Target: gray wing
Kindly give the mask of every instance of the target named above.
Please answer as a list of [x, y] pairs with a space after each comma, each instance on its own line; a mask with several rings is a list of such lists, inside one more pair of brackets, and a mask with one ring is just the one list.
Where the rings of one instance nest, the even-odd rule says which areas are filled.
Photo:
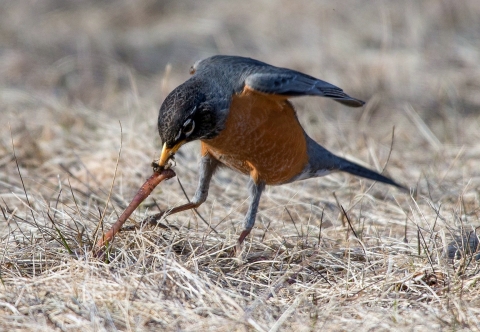
[[347, 106], [354, 107], [360, 107], [364, 105], [364, 101], [350, 97], [339, 88], [327, 82], [323, 81], [302, 73], [291, 70], [280, 68], [275, 68], [279, 72], [261, 73], [254, 73], [249, 75], [245, 80], [245, 85], [250, 88], [259, 92], [269, 94], [283, 95], [288, 97], [305, 96], [307, 95], [331, 98]]

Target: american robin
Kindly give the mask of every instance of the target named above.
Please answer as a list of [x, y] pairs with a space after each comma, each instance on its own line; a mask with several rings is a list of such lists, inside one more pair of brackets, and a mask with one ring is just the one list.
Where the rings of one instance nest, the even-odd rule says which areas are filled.
[[[249, 186], [250, 204], [244, 222], [244, 229], [237, 242], [241, 244], [254, 225], [261, 195], [266, 185], [278, 185], [325, 175], [335, 171], [340, 171], [403, 188], [391, 179], [333, 154], [318, 144], [306, 134], [298, 120], [294, 108], [288, 99], [292, 97], [307, 96], [328, 97], [349, 107], [361, 107], [365, 102], [349, 96], [336, 86], [297, 71], [276, 67], [250, 58], [217, 55], [197, 62], [191, 68], [192, 77], [176, 88], [166, 97], [159, 111], [158, 130], [164, 144], [158, 164], [164, 167], [183, 144], [196, 140], [201, 140], [201, 159], [199, 169], [199, 182], [195, 195], [190, 203], [176, 207], [167, 212], [168, 215], [197, 207], [206, 200], [212, 175], [219, 165], [223, 165], [250, 176]], [[164, 213], [159, 213], [149, 220], [157, 220]]]

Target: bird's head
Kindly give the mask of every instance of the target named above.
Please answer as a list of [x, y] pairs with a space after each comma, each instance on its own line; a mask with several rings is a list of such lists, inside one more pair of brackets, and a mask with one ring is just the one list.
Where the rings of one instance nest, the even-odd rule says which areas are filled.
[[218, 123], [214, 108], [208, 103], [206, 95], [202, 93], [198, 86], [192, 82], [187, 81], [171, 92], [164, 101], [159, 111], [158, 126], [159, 133], [163, 143], [163, 149], [158, 164], [163, 167], [183, 144], [200, 139], [206, 139], [215, 137], [218, 133]]

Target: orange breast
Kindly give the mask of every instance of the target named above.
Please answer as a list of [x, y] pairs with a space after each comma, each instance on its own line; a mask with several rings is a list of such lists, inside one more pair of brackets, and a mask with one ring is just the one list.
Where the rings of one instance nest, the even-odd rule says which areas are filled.
[[303, 170], [308, 161], [306, 142], [303, 130], [299, 123], [292, 105], [284, 98], [268, 96], [246, 88], [242, 94], [233, 96], [225, 129], [215, 138], [202, 141], [202, 154], [209, 153], [224, 164], [245, 174], [249, 174], [255, 182], [262, 181], [270, 185], [283, 183], [287, 182]]

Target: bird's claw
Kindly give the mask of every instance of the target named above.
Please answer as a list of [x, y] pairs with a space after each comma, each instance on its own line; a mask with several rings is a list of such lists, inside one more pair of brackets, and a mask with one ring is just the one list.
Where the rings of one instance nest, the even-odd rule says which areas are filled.
[[150, 216], [149, 216], [142, 221], [141, 225], [143, 228], [143, 226], [148, 224], [152, 225], [156, 225], [158, 224], [158, 220], [160, 220], [165, 213], [165, 211], [163, 211]]

